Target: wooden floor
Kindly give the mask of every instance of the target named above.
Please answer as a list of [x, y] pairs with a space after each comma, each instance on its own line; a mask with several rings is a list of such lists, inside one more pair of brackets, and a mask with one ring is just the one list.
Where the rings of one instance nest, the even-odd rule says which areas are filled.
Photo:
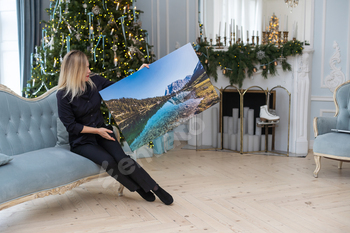
[[200, 151], [181, 149], [182, 145], [159, 157], [137, 160], [161, 186], [172, 194], [175, 201], [171, 206], [164, 205], [158, 199], [152, 203], [146, 202], [137, 194], [125, 190], [125, 195], [119, 198], [116, 192], [118, 185], [113, 179], [109, 177], [87, 183], [62, 195], [50, 196], [25, 203], [0, 211], [0, 232], [22, 233], [29, 232], [91, 232], [96, 233], [129, 232], [275, 232], [314, 232], [321, 233], [326, 232], [339, 233], [350, 232], [350, 164], [344, 162], [343, 169], [339, 170], [336, 161], [321, 159], [322, 164], [318, 179], [312, 176], [315, 165], [312, 153], [305, 158], [259, 155], [244, 155], [228, 152]]

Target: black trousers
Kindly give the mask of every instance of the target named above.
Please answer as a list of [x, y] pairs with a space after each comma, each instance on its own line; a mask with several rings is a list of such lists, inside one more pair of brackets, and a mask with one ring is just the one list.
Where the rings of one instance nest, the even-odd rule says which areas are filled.
[[[156, 186], [156, 183], [144, 169], [134, 160], [129, 156], [125, 154], [118, 141], [113, 141], [105, 139], [97, 134], [96, 139], [98, 145], [94, 145], [90, 144], [80, 145], [76, 147], [71, 149], [71, 151], [89, 159], [97, 164], [102, 166], [102, 168], [106, 170], [108, 174], [115, 178], [119, 182], [131, 191], [135, 191], [141, 187], [146, 193]], [[115, 138], [115, 134], [110, 134], [111, 136]]]

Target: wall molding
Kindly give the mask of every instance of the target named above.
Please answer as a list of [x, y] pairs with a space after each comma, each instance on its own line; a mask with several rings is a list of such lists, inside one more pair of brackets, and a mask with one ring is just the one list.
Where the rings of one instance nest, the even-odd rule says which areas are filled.
[[329, 88], [333, 93], [337, 86], [345, 82], [345, 76], [343, 72], [341, 70], [343, 69], [340, 67], [336, 67], [336, 63], [341, 63], [341, 60], [340, 49], [336, 41], [335, 42], [334, 40], [333, 47], [335, 50], [335, 52], [330, 59], [329, 64], [331, 68], [331, 73], [326, 77], [324, 82], [327, 88]]
[[334, 102], [333, 96], [311, 96], [311, 101], [327, 102]]
[[335, 115], [336, 111], [335, 109], [320, 109], [320, 116], [323, 116], [324, 113], [334, 113]]

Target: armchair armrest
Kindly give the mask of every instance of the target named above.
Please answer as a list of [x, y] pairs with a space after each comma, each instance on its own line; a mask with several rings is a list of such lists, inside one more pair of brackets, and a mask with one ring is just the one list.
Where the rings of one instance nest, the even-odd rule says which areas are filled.
[[331, 129], [335, 129], [337, 124], [337, 117], [315, 117], [314, 120], [313, 125], [314, 131], [314, 135], [316, 138], [319, 134], [320, 135], [330, 132], [331, 132]]

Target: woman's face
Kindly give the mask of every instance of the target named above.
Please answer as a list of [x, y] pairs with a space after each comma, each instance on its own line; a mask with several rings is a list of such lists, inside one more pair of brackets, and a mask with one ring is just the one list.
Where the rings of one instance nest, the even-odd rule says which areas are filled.
[[87, 60], [86, 69], [86, 74], [85, 81], [88, 81], [89, 79], [89, 78], [91, 71], [89, 67], [89, 63]]

